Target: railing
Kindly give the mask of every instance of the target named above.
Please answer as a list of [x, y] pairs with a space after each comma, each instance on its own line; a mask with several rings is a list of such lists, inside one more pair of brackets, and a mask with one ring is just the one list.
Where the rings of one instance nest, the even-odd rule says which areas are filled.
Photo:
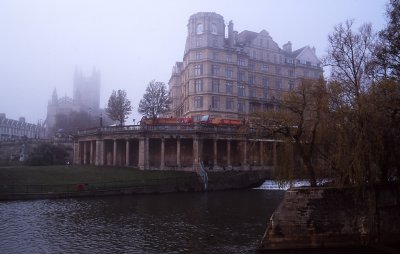
[[153, 186], [163, 186], [194, 185], [199, 184], [198, 178], [193, 176], [174, 177], [166, 178], [140, 179], [129, 181], [106, 182], [94, 183], [56, 184], [48, 185], [34, 184], [36, 185], [0, 185], [0, 194], [6, 195], [19, 194], [45, 194], [68, 193], [77, 193], [85, 191], [93, 192], [100, 191], [107, 191], [128, 189], [133, 188], [138, 189], [142, 189]]
[[183, 124], [178, 125], [142, 125], [120, 126], [111, 126], [92, 129], [78, 131], [76, 135], [80, 136], [101, 134], [112, 133], [134, 132], [157, 131], [162, 131], [169, 132], [173, 131], [186, 132], [195, 132], [197, 131], [215, 133], [239, 133], [239, 128], [235, 126], [212, 126], [197, 124], [188, 124], [190, 125]]

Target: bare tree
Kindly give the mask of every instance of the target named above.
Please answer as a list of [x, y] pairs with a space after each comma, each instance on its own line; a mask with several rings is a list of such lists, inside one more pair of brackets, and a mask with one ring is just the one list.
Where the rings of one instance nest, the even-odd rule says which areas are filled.
[[374, 45], [374, 41], [375, 37], [373, 33], [371, 24], [364, 24], [359, 28], [358, 32], [353, 32], [352, 27], [355, 21], [347, 20], [344, 24], [340, 24], [335, 27], [333, 33], [329, 34], [328, 39], [328, 54], [324, 61], [326, 65], [331, 66], [331, 79], [341, 86], [342, 93], [341, 94], [342, 98], [354, 108], [360, 106], [360, 102], [359, 98], [361, 93], [367, 89], [369, 82], [368, 77], [366, 74], [368, 67], [372, 58], [372, 52]]
[[325, 63], [331, 66], [331, 74], [329, 86], [330, 97], [330, 109], [329, 113], [330, 123], [330, 128], [335, 136], [333, 143], [334, 148], [331, 155], [332, 165], [337, 174], [339, 182], [343, 183], [360, 184], [370, 183], [376, 174], [376, 167], [374, 167], [373, 155], [376, 143], [371, 141], [371, 122], [375, 114], [370, 111], [371, 107], [366, 99], [366, 95], [371, 88], [372, 82], [368, 74], [369, 68], [373, 59], [373, 51], [375, 44], [375, 35], [373, 34], [371, 24], [366, 24], [362, 25], [357, 32], [352, 31], [353, 21], [346, 21], [345, 24], [338, 24], [328, 38], [329, 44], [328, 55], [325, 59]]
[[379, 32], [379, 36], [380, 40], [377, 45], [376, 52], [376, 58], [377, 62], [381, 68], [380, 69], [383, 73], [383, 78], [393, 78], [399, 82], [400, 82], [400, 20], [400, 0], [390, 0], [386, 11], [386, 15], [388, 19], [388, 24], [383, 30]]
[[166, 113], [169, 109], [169, 102], [170, 104], [169, 95], [165, 83], [152, 80], [148, 85], [142, 99], [140, 101], [138, 109], [138, 112], [146, 117], [154, 119], [161, 115]]
[[114, 89], [108, 101], [108, 105], [106, 109], [106, 112], [109, 117], [114, 121], [119, 121], [120, 125], [121, 127], [125, 121], [132, 110], [131, 103], [129, 99], [127, 99], [127, 95], [125, 91], [126, 90], [120, 90], [116, 91]]
[[[325, 114], [327, 106], [326, 91], [324, 81], [322, 80], [303, 80], [301, 84], [294, 90], [287, 93], [279, 104], [279, 108], [261, 112], [255, 113], [256, 118], [254, 124], [262, 133], [286, 140], [285, 145], [290, 146], [294, 145], [294, 150], [298, 153], [301, 158], [311, 186], [316, 186], [315, 160], [317, 156], [318, 149], [317, 144], [320, 140], [322, 124]], [[285, 160], [289, 160], [294, 155], [288, 155]]]

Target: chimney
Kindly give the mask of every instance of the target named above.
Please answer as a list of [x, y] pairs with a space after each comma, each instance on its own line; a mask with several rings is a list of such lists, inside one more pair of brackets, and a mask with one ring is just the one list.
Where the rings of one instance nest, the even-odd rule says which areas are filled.
[[233, 23], [232, 21], [229, 21], [228, 28], [228, 38], [229, 46], [232, 47], [233, 47], [234, 43], [234, 38]]
[[292, 45], [290, 41], [288, 42], [287, 43], [283, 45], [283, 50], [289, 53], [293, 52], [292, 51]]
[[24, 123], [25, 123], [25, 117], [20, 117], [19, 120], [19, 122]]

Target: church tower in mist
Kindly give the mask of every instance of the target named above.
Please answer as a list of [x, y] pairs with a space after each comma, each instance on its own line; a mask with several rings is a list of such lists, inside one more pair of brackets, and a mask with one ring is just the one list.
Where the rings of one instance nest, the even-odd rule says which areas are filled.
[[[73, 82], [73, 98], [67, 96], [59, 97], [55, 88], [54, 89], [51, 100], [49, 100], [47, 108], [46, 131], [47, 134], [50, 138], [56, 132], [63, 127], [63, 123], [68, 123], [72, 119], [68, 119], [75, 113], [82, 113], [87, 114], [88, 118], [85, 123], [76, 123], [85, 127], [91, 127], [90, 124], [99, 122], [97, 120], [104, 110], [100, 108], [100, 72], [94, 68], [88, 76], [80, 70], [76, 69], [74, 73]], [[104, 114], [104, 122], [110, 122]]]
[[81, 110], [96, 112], [100, 111], [99, 110], [100, 100], [100, 72], [94, 68], [90, 75], [85, 75], [81, 71], [76, 69], [74, 74], [73, 93], [73, 100], [74, 104], [78, 105]]

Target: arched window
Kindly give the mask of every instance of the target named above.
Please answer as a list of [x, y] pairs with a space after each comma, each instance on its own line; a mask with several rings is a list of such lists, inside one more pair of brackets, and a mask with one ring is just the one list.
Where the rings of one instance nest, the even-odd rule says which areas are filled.
[[201, 23], [197, 25], [196, 30], [196, 34], [202, 34], [204, 30], [203, 28], [203, 24]]

